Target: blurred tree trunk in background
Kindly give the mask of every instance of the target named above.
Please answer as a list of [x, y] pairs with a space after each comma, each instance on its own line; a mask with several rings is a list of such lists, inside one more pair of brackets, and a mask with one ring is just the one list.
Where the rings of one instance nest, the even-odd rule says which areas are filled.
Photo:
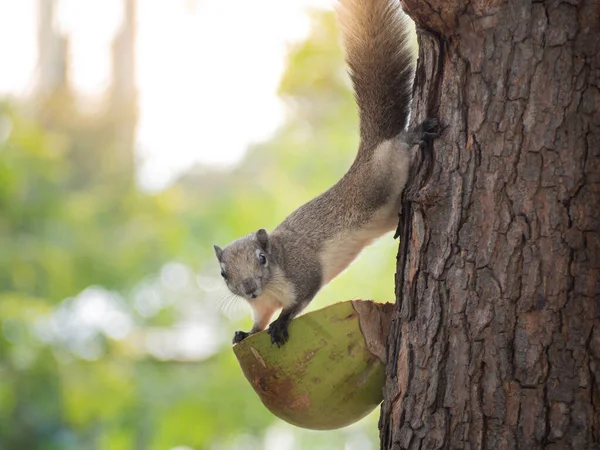
[[412, 199], [412, 215], [404, 226], [407, 237], [401, 245], [397, 271], [397, 305], [388, 343], [389, 359], [380, 426], [381, 448], [598, 448], [600, 441], [600, 5], [597, 0], [570, 1], [480, 0], [405, 0], [405, 10], [418, 24], [420, 46], [413, 109], [415, 123], [427, 116], [439, 116], [444, 131], [434, 146], [432, 173], [425, 186]]

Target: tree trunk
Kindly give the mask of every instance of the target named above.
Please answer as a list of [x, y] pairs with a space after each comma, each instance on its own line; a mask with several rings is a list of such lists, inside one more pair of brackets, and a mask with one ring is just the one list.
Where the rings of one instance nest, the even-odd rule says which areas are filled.
[[427, 182], [414, 192], [407, 190], [396, 281], [397, 303], [388, 340], [387, 378], [380, 420], [381, 449], [420, 448], [600, 448], [600, 3], [596, 0], [543, 1], [515, 0], [404, 0], [405, 11], [416, 21], [420, 48], [413, 102], [413, 122], [433, 115], [441, 120], [443, 132], [435, 144]]

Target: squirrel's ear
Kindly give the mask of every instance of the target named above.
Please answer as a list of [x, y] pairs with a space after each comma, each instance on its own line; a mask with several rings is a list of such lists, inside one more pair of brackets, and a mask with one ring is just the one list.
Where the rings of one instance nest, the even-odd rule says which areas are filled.
[[265, 229], [259, 229], [256, 234], [256, 237], [258, 241], [262, 248], [266, 251], [268, 246], [268, 235]]
[[213, 245], [213, 246], [215, 253], [216, 256], [219, 261], [221, 261], [221, 258], [223, 251], [219, 246], [215, 245]]

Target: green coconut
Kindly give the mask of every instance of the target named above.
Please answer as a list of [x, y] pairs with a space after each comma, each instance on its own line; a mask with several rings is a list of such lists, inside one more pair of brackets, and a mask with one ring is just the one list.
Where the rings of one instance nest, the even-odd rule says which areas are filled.
[[290, 340], [280, 348], [271, 344], [270, 337], [266, 331], [252, 335], [233, 347], [243, 372], [265, 406], [276, 416], [296, 426], [319, 430], [337, 429], [351, 424], [363, 418], [381, 403], [385, 376], [384, 372], [385, 342], [393, 305], [376, 303], [368, 301], [345, 301], [305, 314], [292, 321], [289, 328]]

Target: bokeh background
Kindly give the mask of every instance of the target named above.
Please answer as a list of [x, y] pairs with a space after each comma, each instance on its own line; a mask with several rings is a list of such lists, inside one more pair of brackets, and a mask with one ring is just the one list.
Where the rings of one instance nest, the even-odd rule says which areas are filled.
[[[243, 376], [229, 345], [234, 330], [252, 326], [248, 307], [241, 302], [228, 302], [211, 244], [221, 245], [261, 227], [273, 229], [289, 212], [333, 184], [348, 169], [357, 148], [357, 115], [329, 0], [276, 0], [0, 0], [0, 245], [0, 449], [65, 449], [247, 450], [323, 449], [366, 450], [378, 448], [377, 411], [353, 426], [332, 432], [313, 432], [292, 427], [269, 414]], [[388, 235], [367, 250], [354, 265], [325, 288], [308, 308], [315, 309], [336, 301], [358, 298], [392, 302], [396, 244]]]

